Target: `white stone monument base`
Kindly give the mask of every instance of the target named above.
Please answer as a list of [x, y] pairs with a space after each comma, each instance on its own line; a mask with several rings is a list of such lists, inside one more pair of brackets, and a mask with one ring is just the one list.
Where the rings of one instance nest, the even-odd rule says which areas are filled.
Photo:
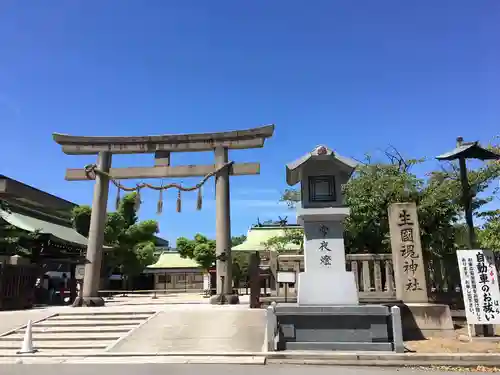
[[329, 270], [322, 271], [316, 270], [313, 272], [303, 272], [299, 274], [298, 281], [298, 294], [297, 301], [299, 305], [359, 305], [358, 293], [353, 272], [333, 272]]

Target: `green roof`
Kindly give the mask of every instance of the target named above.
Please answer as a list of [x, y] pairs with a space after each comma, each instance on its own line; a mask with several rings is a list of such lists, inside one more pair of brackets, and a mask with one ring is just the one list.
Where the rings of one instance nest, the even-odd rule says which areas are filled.
[[79, 245], [87, 246], [87, 238], [78, 233], [73, 228], [64, 226], [35, 218], [20, 213], [3, 210], [0, 210], [0, 218], [4, 220], [11, 225], [23, 230], [30, 232], [38, 231], [42, 234], [49, 234], [61, 240]]
[[[288, 227], [271, 226], [267, 227], [263, 226], [261, 227], [252, 227], [248, 232], [246, 241], [239, 245], [232, 247], [232, 251], [263, 251], [268, 250], [264, 244], [273, 237], [280, 236], [285, 236], [285, 229], [302, 229], [298, 226]], [[300, 250], [300, 246], [294, 243], [290, 243], [286, 245], [284, 250], [296, 251]]]
[[191, 259], [187, 258], [182, 258], [179, 253], [173, 252], [163, 252], [160, 257], [156, 263], [146, 267], [148, 269], [181, 269], [196, 268], [200, 268], [199, 264], [195, 261]]

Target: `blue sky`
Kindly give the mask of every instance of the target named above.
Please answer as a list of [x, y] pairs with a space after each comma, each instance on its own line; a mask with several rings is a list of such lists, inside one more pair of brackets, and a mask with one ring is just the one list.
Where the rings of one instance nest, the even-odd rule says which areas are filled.
[[[418, 173], [437, 166], [431, 157], [453, 148], [456, 136], [486, 142], [500, 132], [500, 1], [334, 1], [254, 0], [250, 1], [160, 0], [73, 0], [29, 1], [3, 0], [0, 5], [0, 83], [1, 173], [80, 204], [89, 204], [92, 196], [92, 183], [64, 181], [64, 172], [67, 167], [78, 168], [94, 161], [92, 157], [64, 155], [51, 138], [52, 131], [80, 135], [137, 135], [220, 131], [248, 128], [275, 122], [275, 136], [261, 149], [231, 152], [229, 157], [237, 162], [261, 161], [262, 175], [235, 177], [231, 179], [233, 235], [244, 234], [259, 216], [263, 220], [294, 214], [276, 202], [285, 186], [285, 164], [323, 143], [345, 155], [361, 159], [365, 153], [377, 154], [391, 144], [406, 156], [431, 158]], [[201, 232], [213, 237], [215, 230], [213, 181], [205, 189], [205, 208], [200, 212], [195, 211], [196, 194], [186, 194], [182, 214], [175, 213], [175, 193], [168, 194], [164, 214], [158, 217], [162, 236], [171, 240]], [[208, 163], [212, 155], [208, 154], [173, 154], [172, 164]], [[114, 158], [114, 166], [153, 165], [152, 155]], [[156, 194], [146, 192], [140, 218], [155, 218]], [[197, 182], [184, 178], [186, 184]]]

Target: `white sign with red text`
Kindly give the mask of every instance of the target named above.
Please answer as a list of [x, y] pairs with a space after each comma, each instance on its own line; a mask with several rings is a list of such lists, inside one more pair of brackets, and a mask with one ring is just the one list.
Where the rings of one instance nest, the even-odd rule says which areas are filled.
[[457, 253], [458, 264], [460, 272], [461, 285], [465, 308], [467, 323], [473, 325], [483, 325], [500, 324], [500, 291], [498, 279], [498, 273], [495, 264], [495, 259], [492, 251], [486, 250], [459, 250]]

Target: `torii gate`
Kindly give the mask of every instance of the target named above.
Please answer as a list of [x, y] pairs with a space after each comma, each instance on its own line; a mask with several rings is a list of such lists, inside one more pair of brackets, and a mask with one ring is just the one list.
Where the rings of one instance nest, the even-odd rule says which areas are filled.
[[[229, 175], [255, 175], [260, 173], [260, 163], [238, 163], [229, 162], [228, 149], [262, 148], [266, 139], [274, 134], [274, 125], [260, 127], [245, 130], [213, 133], [148, 136], [125, 136], [121, 137], [97, 136], [76, 136], [54, 133], [53, 138], [55, 142], [62, 146], [62, 151], [69, 155], [98, 155], [97, 164], [80, 169], [67, 169], [65, 178], [69, 181], [95, 180], [91, 219], [87, 250], [83, 294], [75, 301], [74, 306], [104, 306], [104, 300], [98, 295], [106, 214], [110, 180], [120, 188], [119, 180], [177, 177], [190, 177], [203, 176], [202, 181], [194, 187], [185, 188], [177, 184], [171, 184], [161, 188], [145, 185], [161, 191], [171, 186], [181, 191], [199, 190], [207, 179], [215, 174], [216, 206], [216, 245], [217, 297], [213, 301], [224, 303], [226, 293], [232, 294], [231, 256], [230, 205]], [[170, 152], [201, 152], [213, 151], [215, 155], [215, 164], [203, 165], [170, 166]], [[111, 168], [112, 154], [137, 154], [140, 153], [155, 153], [155, 166], [149, 167]]]

